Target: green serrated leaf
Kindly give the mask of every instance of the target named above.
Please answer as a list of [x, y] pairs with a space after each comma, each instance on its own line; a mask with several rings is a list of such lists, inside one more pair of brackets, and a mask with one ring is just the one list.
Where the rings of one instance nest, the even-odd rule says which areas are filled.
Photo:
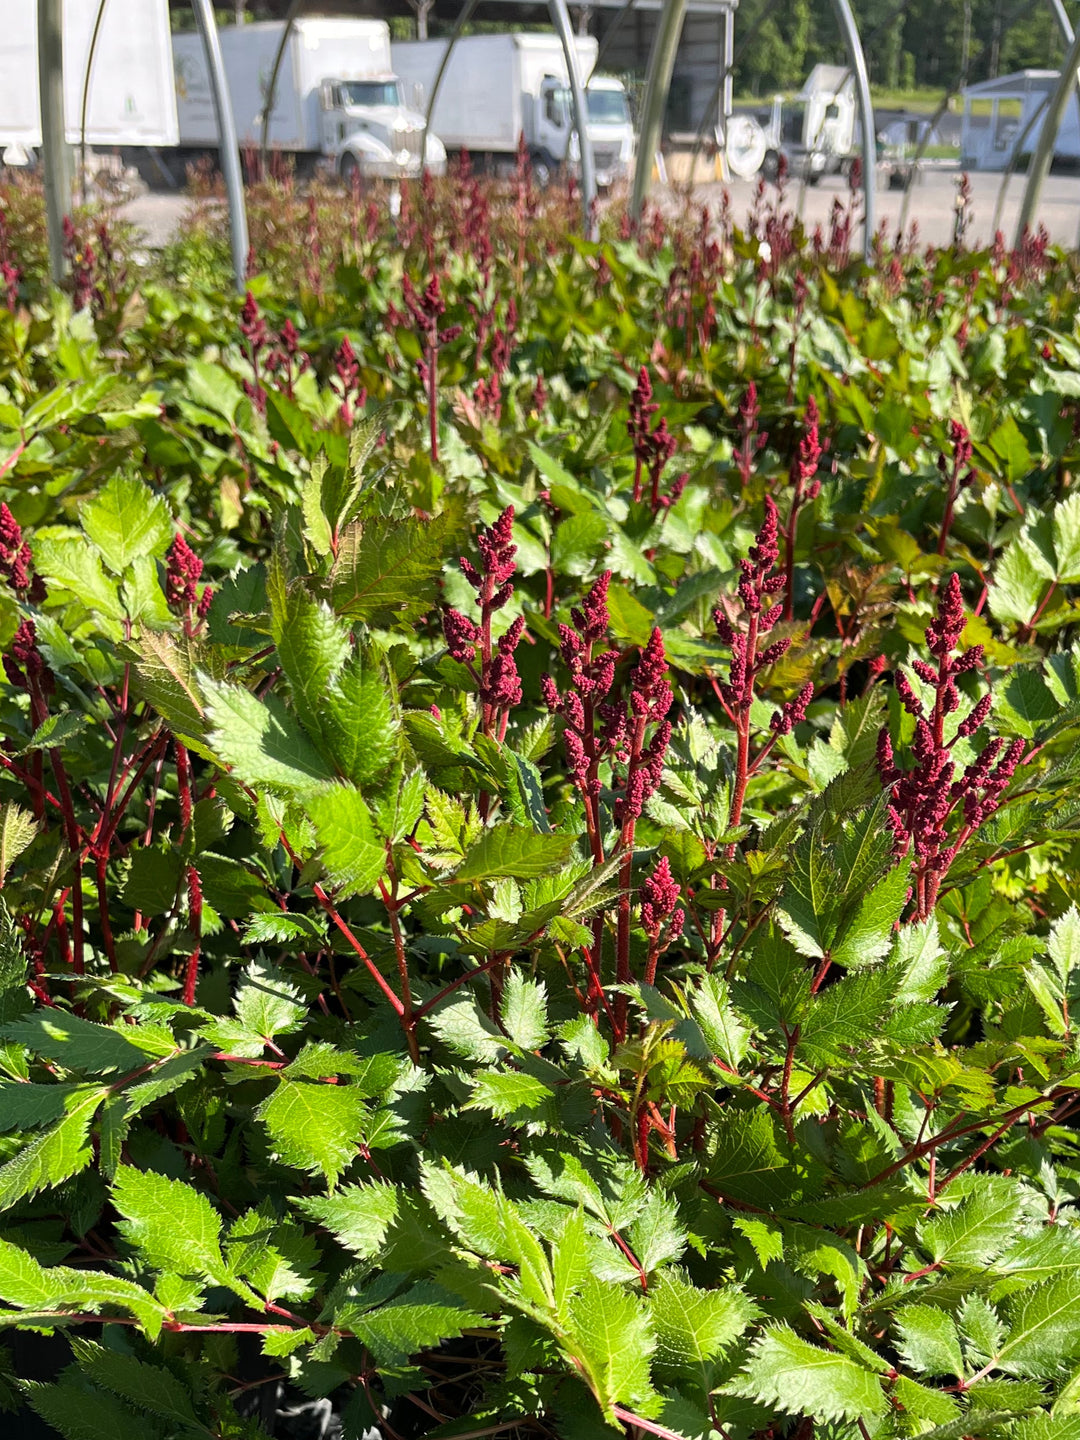
[[282, 1080], [271, 1095], [256, 1108], [256, 1115], [266, 1126], [275, 1150], [284, 1163], [299, 1169], [322, 1174], [331, 1185], [356, 1156], [364, 1133], [366, 1110], [362, 1095], [350, 1085], [332, 1085]]
[[151, 1266], [185, 1275], [203, 1275], [220, 1283], [227, 1273], [220, 1247], [221, 1219], [207, 1197], [190, 1184], [149, 1171], [142, 1171], [130, 1166], [120, 1166], [112, 1187], [112, 1201], [122, 1217], [121, 1230]]
[[268, 964], [263, 960], [256, 960], [246, 968], [234, 1001], [234, 1011], [241, 1025], [264, 1039], [270, 1039], [279, 1034], [291, 1032], [301, 1027], [307, 1014], [307, 1006], [299, 999], [299, 992]]
[[333, 780], [333, 771], [306, 736], [279, 696], [272, 693], [263, 701], [242, 686], [217, 681], [202, 675], [200, 681], [213, 731], [209, 739], [216, 755], [234, 770], [241, 780], [252, 786], [265, 785], [285, 794], [305, 794], [321, 783]]
[[347, 893], [364, 893], [373, 889], [385, 872], [387, 860], [386, 847], [376, 834], [369, 809], [359, 790], [353, 785], [339, 784], [320, 789], [307, 797], [306, 808], [315, 828], [324, 866], [333, 884]]
[[502, 1023], [510, 1039], [523, 1050], [533, 1051], [541, 1049], [550, 1037], [547, 1015], [547, 995], [543, 985], [526, 977], [521, 971], [515, 969], [511, 973], [505, 987], [501, 1011]]
[[328, 1229], [344, 1248], [361, 1259], [373, 1258], [379, 1253], [389, 1228], [398, 1214], [399, 1196], [396, 1187], [385, 1183], [343, 1186], [328, 1197], [298, 1197], [292, 1202], [304, 1213]]
[[770, 1327], [753, 1345], [744, 1373], [728, 1389], [787, 1414], [811, 1416], [819, 1421], [879, 1418], [888, 1406], [878, 1377], [849, 1357], [806, 1342], [786, 1325]]
[[477, 880], [506, 876], [523, 879], [531, 879], [553, 872], [566, 862], [574, 841], [572, 836], [539, 834], [534, 831], [506, 825], [498, 825], [484, 831], [480, 838], [468, 851], [455, 876], [456, 880]]
[[649, 1402], [653, 1396], [649, 1360], [657, 1344], [649, 1314], [642, 1302], [618, 1286], [589, 1276], [571, 1302], [569, 1323], [564, 1345], [592, 1391], [606, 1419], [614, 1421], [616, 1403], [632, 1406]]
[[138, 557], [164, 554], [172, 538], [172, 522], [168, 507], [160, 496], [155, 496], [143, 480], [134, 476], [114, 475], [92, 500], [85, 503], [80, 510], [80, 520], [87, 535], [100, 552], [107, 566], [116, 574], [121, 574]]

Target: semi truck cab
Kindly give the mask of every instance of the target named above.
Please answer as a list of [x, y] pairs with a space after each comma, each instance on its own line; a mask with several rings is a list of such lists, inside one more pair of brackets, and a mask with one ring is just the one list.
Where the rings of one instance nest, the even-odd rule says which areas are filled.
[[597, 183], [600, 188], [608, 188], [618, 180], [628, 177], [632, 169], [635, 155], [635, 133], [630, 114], [628, 98], [621, 80], [608, 76], [594, 76], [589, 82], [586, 92], [589, 134], [592, 141]]
[[358, 173], [383, 178], [415, 177], [426, 167], [435, 175], [445, 172], [446, 151], [434, 134], [425, 135], [425, 116], [405, 105], [400, 80], [391, 73], [350, 80], [323, 79], [320, 88], [322, 151], [346, 181]]
[[[604, 190], [629, 174], [634, 160], [635, 139], [626, 92], [622, 82], [615, 77], [595, 76], [589, 80], [586, 90], [587, 128], [592, 143], [597, 186]], [[557, 139], [550, 134], [538, 138], [538, 145], [559, 160], [566, 158], [573, 165], [580, 164], [580, 146], [574, 130], [571, 92], [564, 79], [548, 76], [541, 85], [541, 99], [545, 122], [558, 113]]]

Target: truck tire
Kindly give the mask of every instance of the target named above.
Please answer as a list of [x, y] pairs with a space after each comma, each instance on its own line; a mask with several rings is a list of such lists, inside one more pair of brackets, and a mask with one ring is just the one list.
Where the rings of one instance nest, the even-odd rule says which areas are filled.
[[342, 155], [339, 164], [339, 174], [346, 188], [350, 189], [360, 180], [360, 166], [355, 156], [347, 152]]
[[533, 153], [531, 160], [533, 177], [538, 187], [542, 190], [547, 189], [552, 183], [559, 168], [558, 164], [547, 151], [542, 150]]
[[780, 166], [779, 159], [779, 153], [774, 149], [767, 150], [761, 165], [761, 174], [767, 182], [774, 183], [778, 179]]

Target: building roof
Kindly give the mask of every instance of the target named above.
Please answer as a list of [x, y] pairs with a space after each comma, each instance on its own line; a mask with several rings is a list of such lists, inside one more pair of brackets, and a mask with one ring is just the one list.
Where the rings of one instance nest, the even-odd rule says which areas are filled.
[[1041, 94], [1053, 90], [1059, 79], [1061, 72], [1057, 70], [1029, 68], [966, 86], [960, 94], [976, 98], [1014, 98], [1035, 92]]

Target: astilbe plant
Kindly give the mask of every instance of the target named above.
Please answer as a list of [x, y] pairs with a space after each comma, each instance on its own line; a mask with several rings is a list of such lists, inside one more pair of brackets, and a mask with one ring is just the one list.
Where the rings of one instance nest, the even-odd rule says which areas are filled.
[[[509, 191], [476, 175], [406, 185], [399, 226], [378, 200], [272, 177], [251, 187], [254, 301], [236, 319], [223, 218], [209, 201], [130, 306], [106, 287], [80, 312], [48, 300], [39, 191], [1, 182], [21, 309], [0, 319], [0, 1087], [0, 1317], [8, 1333], [0, 1393], [20, 1437], [36, 1418], [64, 1440], [270, 1439], [318, 1415], [347, 1436], [489, 1435], [630, 1440], [1074, 1440], [1079, 1330], [1076, 1020], [1080, 998], [1076, 762], [1080, 707], [1076, 291], [1071, 264], [1036, 235], [980, 253], [887, 248], [854, 261], [858, 211], [841, 203], [830, 257], [762, 187], [756, 243], [727, 206], [714, 252], [702, 212], [649, 210], [638, 228], [604, 211], [598, 245], [581, 243], [566, 193], [534, 194], [524, 160]], [[412, 362], [449, 315], [472, 318], [457, 364], [441, 364], [440, 465]], [[404, 275], [438, 274], [441, 312], [418, 319], [401, 298]], [[636, 503], [619, 391], [633, 375]], [[673, 443], [686, 479], [677, 506], [657, 456]], [[957, 500], [974, 473], [980, 504]]]

